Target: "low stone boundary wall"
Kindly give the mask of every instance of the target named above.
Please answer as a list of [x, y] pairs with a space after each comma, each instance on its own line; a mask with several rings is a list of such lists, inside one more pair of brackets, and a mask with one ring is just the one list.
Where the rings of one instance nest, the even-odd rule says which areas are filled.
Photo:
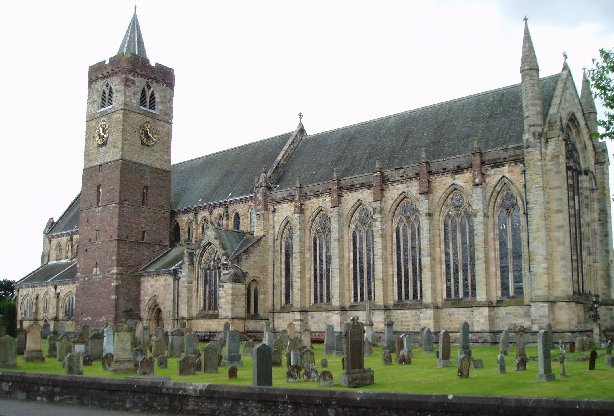
[[562, 415], [614, 415], [614, 401], [536, 398], [469, 396], [422, 395], [327, 389], [298, 389], [173, 382], [166, 379], [129, 378], [115, 379], [0, 371], [0, 398], [20, 399], [75, 404], [108, 409], [161, 412], [176, 414], [199, 415], [320, 415], [350, 416], [375, 415], [381, 416], [404, 415]]

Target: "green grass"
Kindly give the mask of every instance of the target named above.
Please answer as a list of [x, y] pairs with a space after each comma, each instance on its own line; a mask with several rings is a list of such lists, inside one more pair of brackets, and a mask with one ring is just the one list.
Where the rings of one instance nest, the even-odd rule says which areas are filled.
[[[498, 347], [472, 346], [473, 357], [484, 361], [484, 369], [471, 369], [469, 379], [458, 379], [454, 359], [450, 368], [437, 368], [434, 353], [423, 352], [418, 348], [414, 349], [412, 364], [403, 366], [396, 364], [385, 366], [381, 364], [381, 347], [375, 347], [372, 357], [365, 357], [365, 367], [373, 369], [375, 374], [375, 384], [353, 390], [429, 394], [520, 396], [541, 397], [614, 399], [614, 369], [604, 367], [604, 350], [600, 351], [595, 371], [588, 371], [588, 361], [574, 361], [577, 355], [586, 353], [567, 354], [567, 360], [565, 364], [567, 377], [560, 377], [558, 359], [552, 362], [552, 369], [557, 378], [552, 382], [537, 381], [538, 368], [537, 361], [528, 361], [526, 372], [515, 372], [514, 349], [506, 358], [507, 374], [498, 374], [496, 359]], [[238, 379], [228, 380], [226, 367], [220, 367], [218, 374], [209, 374], [197, 373], [191, 376], [178, 376], [178, 358], [169, 358], [167, 369], [155, 368], [155, 377], [167, 377], [176, 381], [200, 383], [251, 385], [252, 369], [252, 357], [243, 356], [243, 366], [238, 368]], [[16, 371], [64, 374], [60, 361], [48, 358], [42, 363], [38, 362], [26, 363], [22, 356], [18, 356]], [[335, 383], [333, 388], [344, 389], [338, 383], [341, 372], [341, 356], [322, 355], [322, 344], [314, 344], [317, 366], [320, 371], [320, 358], [327, 358]], [[321, 388], [317, 382], [286, 383], [285, 367], [273, 367], [273, 385], [278, 387], [301, 388]], [[121, 378], [127, 376], [113, 374], [104, 370], [100, 362], [96, 361], [92, 367], [84, 367], [84, 376]], [[527, 348], [527, 356], [537, 356], [536, 348]], [[451, 358], [456, 357], [456, 349], [452, 347]], [[553, 350], [553, 357], [558, 357], [558, 351]]]

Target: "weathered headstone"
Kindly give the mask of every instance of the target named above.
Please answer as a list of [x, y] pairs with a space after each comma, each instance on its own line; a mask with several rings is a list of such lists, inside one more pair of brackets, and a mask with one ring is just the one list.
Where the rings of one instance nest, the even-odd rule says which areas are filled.
[[0, 367], [7, 368], [12, 368], [17, 367], [17, 340], [9, 335], [5, 335], [0, 338]]
[[519, 356], [516, 360], [516, 371], [526, 371], [526, 367], [527, 361], [528, 361], [526, 356]]
[[430, 328], [425, 328], [422, 334], [422, 350], [425, 352], [432, 352], [433, 350], [433, 336], [432, 332]]
[[25, 352], [26, 348], [26, 336], [27, 338], [26, 331], [22, 328], [17, 328], [16, 332], [17, 348], [17, 354], [22, 356]]
[[399, 353], [398, 357], [398, 361], [399, 365], [405, 365], [409, 363], [410, 363], [410, 361], [408, 357], [408, 354], [406, 350], [401, 350]]
[[500, 374], [502, 374], [506, 373], [505, 358], [503, 351], [500, 351], [497, 356], [498, 369]]
[[140, 348], [134, 348], [133, 351], [132, 355], [133, 363], [135, 369], [138, 369], [141, 359], [147, 356], [146, 352], [144, 351]]
[[384, 338], [383, 347], [384, 348], [386, 348], [390, 351], [395, 351], [395, 343], [394, 332], [393, 327], [394, 323], [391, 319], [385, 322]]
[[605, 357], [605, 367], [607, 368], [611, 368], [613, 367], [612, 358], [612, 352], [613, 342], [612, 340], [608, 340], [606, 344]]
[[100, 360], [103, 355], [103, 336], [100, 332], [96, 331], [91, 333], [89, 340], [88, 347], [88, 352], [92, 357], [92, 359], [96, 360]]
[[66, 355], [71, 352], [72, 345], [70, 340], [67, 334], [61, 335], [56, 343], [56, 348], [57, 354], [56, 356], [57, 360], [63, 362]]
[[157, 337], [157, 336], [152, 339], [152, 355], [155, 357], [162, 355], [166, 356], [166, 346], [165, 342], [164, 337]]
[[333, 385], [333, 374], [329, 371], [325, 370], [320, 373], [319, 378], [319, 383], [321, 387], [329, 387]]
[[179, 375], [181, 376], [192, 375], [195, 373], [194, 364], [194, 357], [192, 356], [186, 355], [180, 359], [178, 365]]
[[463, 322], [459, 328], [459, 338], [458, 361], [460, 365], [460, 359], [465, 355], [471, 358], [471, 351], [469, 341], [469, 325], [467, 322]]
[[128, 325], [122, 324], [117, 326], [114, 334], [113, 357], [113, 362], [110, 370], [115, 373], [131, 373], [135, 371], [135, 366], [133, 361], [132, 340], [132, 328]]
[[25, 357], [26, 362], [40, 361], [44, 361], [44, 357], [41, 346], [41, 327], [36, 322], [28, 327], [27, 332], [26, 340]]
[[299, 337], [293, 337], [288, 339], [288, 346], [287, 350], [290, 351], [297, 350], [303, 345], [302, 343], [302, 339]]
[[287, 330], [289, 339], [290, 338], [292, 338], [296, 336], [296, 327], [294, 323], [291, 322], [287, 324]]
[[552, 323], [547, 323], [545, 331], [546, 331], [548, 348], [553, 350], [554, 346]]
[[140, 361], [139, 361], [137, 373], [140, 375], [153, 375], [154, 373], [154, 358], [152, 357], [142, 357]]
[[437, 364], [438, 368], [450, 367], [450, 335], [448, 331], [444, 329], [444, 330], [440, 331], [439, 336], [439, 354]]
[[93, 360], [92, 356], [91, 355], [86, 353], [82, 356], [82, 360], [83, 366], [92, 366]]
[[458, 369], [458, 377], [461, 378], [469, 378], [469, 375], [471, 363], [471, 357], [467, 355], [463, 355], [460, 360], [460, 361]]
[[480, 359], [478, 359], [472, 358], [472, 364], [475, 370], [476, 369], [482, 369], [484, 368], [483, 361]]
[[272, 352], [272, 366], [274, 367], [278, 367], [282, 366], [282, 357], [281, 353], [278, 349], [274, 349]]
[[311, 348], [311, 331], [308, 329], [304, 329], [301, 333], [302, 344], [309, 348]]
[[301, 381], [301, 375], [302, 367], [299, 365], [292, 365], [287, 369], [286, 374], [286, 381], [289, 383], [296, 383]]
[[103, 333], [104, 340], [103, 341], [103, 356], [108, 353], [114, 354], [114, 332], [112, 328], [113, 327], [108, 326], [104, 328]]
[[102, 361], [102, 365], [104, 370], [109, 371], [111, 370], [111, 368], [113, 361], [113, 354], [111, 353], [107, 353], [103, 356]]
[[228, 370], [228, 378], [231, 379], [236, 379], [238, 375], [238, 368], [235, 366], [230, 366]]
[[78, 353], [68, 353], [64, 359], [65, 374], [70, 375], [83, 375], [82, 360], [82, 355]]
[[55, 333], [51, 333], [47, 338], [48, 342], [47, 357], [52, 358], [56, 358], [57, 356], [57, 336]]
[[47, 321], [45, 321], [42, 326], [41, 329], [41, 335], [42, 339], [47, 339], [51, 332], [51, 326], [49, 322]]
[[559, 348], [559, 358], [560, 370], [560, 374], [561, 378], [566, 376], [565, 365], [565, 356], [566, 348], [565, 350], [565, 345], [561, 340]]
[[246, 356], [251, 356], [253, 352], [254, 346], [254, 340], [250, 338], [245, 341], [243, 349], [243, 355]]
[[232, 329], [231, 328], [230, 322], [225, 322], [223, 326], [223, 341], [226, 342], [228, 336], [228, 332]]
[[374, 380], [374, 374], [372, 370], [364, 367], [364, 325], [358, 321], [358, 317], [352, 317], [349, 322], [345, 324], [344, 337], [344, 369], [342, 370], [340, 383], [346, 387], [359, 387], [373, 384]]
[[548, 343], [548, 335], [546, 331], [542, 330], [538, 332], [537, 341], [539, 373], [537, 379], [541, 381], [547, 381], [554, 380], [555, 377], [551, 370], [551, 360], [550, 347]]
[[504, 355], [508, 355], [509, 347], [509, 334], [508, 330], [504, 330], [501, 334], [499, 342], [499, 351], [503, 353]]
[[595, 366], [597, 357], [597, 352], [594, 348], [593, 350], [591, 350], [589, 357], [589, 370], [595, 370]]
[[342, 333], [341, 332], [337, 332], [335, 333], [334, 344], [334, 349], [333, 354], [336, 355], [343, 355], [344, 353], [344, 338]]
[[272, 386], [272, 376], [271, 349], [268, 345], [263, 343], [256, 347], [254, 351], [252, 365], [252, 384], [255, 386]]
[[319, 373], [313, 363], [309, 363], [304, 366], [303, 377], [304, 381], [309, 382], [311, 382], [318, 381], [319, 375]]
[[265, 328], [263, 335], [263, 343], [267, 345], [271, 350], [274, 348], [275, 338], [275, 334], [269, 326], [267, 325]]
[[170, 338], [169, 355], [172, 357], [180, 357], [184, 349], [184, 332], [180, 329], [176, 329], [171, 332]]
[[328, 368], [328, 360], [326, 358], [322, 358], [320, 362], [321, 367], [324, 368]]
[[324, 343], [324, 354], [329, 355], [327, 354], [331, 354], [334, 352], [334, 348], [335, 334], [333, 325], [328, 324], [330, 325], [326, 325]]
[[314, 350], [310, 348], [305, 348], [301, 350], [301, 364], [302, 366], [306, 366], [308, 364], [315, 364], [315, 357]]
[[168, 360], [166, 356], [167, 355], [159, 355], [157, 358], [157, 364], [158, 368], [166, 369], [168, 366]]
[[202, 360], [201, 356], [199, 354], [195, 354], [193, 355], [194, 359], [194, 366], [195, 372], [199, 372], [203, 371], [203, 367]]
[[201, 355], [202, 359], [203, 367], [203, 371], [206, 373], [218, 373], [218, 352], [216, 346], [211, 343], [206, 344], [202, 351]]
[[301, 365], [301, 352], [298, 350], [294, 350], [290, 351], [290, 365]]
[[382, 351], [382, 365], [386, 365], [387, 366], [392, 364], [392, 359], [390, 351], [386, 348], [385, 347]]
[[149, 347], [151, 341], [151, 337], [150, 330], [149, 326], [144, 325], [141, 330], [141, 343], [144, 347], [145, 351], [147, 351]]
[[286, 347], [287, 345], [287, 340], [285, 344], [284, 345], [284, 341], [281, 336], [275, 339], [273, 351], [274, 350], [277, 350], [281, 353]]
[[243, 365], [242, 359], [240, 351], [240, 333], [233, 329], [232, 329], [227, 332], [226, 345], [226, 354], [223, 360], [224, 365], [229, 367], [234, 365], [238, 367]]
[[364, 343], [364, 353], [365, 357], [370, 357], [373, 353], [373, 346], [371, 342], [365, 336]]
[[406, 334], [402, 337], [403, 343], [403, 349], [407, 351], [407, 352], [411, 354], [413, 349], [413, 340], [411, 334]]
[[184, 351], [185, 355], [193, 355], [198, 353], [197, 349], [198, 347], [198, 338], [196, 334], [191, 332], [184, 335]]
[[403, 349], [403, 343], [402, 338], [400, 335], [399, 337], [395, 337], [395, 353], [397, 357], [397, 362], [400, 353]]

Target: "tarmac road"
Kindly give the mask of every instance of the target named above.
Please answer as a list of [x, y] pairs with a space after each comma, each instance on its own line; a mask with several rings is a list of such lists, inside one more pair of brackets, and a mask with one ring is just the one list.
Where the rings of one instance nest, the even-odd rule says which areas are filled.
[[0, 399], [0, 416], [171, 416], [170, 414], [160, 413], [147, 413], [140, 411], [120, 411], [73, 405], [62, 404], [46, 402], [39, 402], [26, 400], [6, 399]]

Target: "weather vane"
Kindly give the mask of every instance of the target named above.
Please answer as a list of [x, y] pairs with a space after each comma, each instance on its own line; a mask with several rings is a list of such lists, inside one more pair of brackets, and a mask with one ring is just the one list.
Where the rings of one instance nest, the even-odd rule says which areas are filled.
[[563, 51], [563, 54], [562, 54], [565, 61], [567, 60], [568, 56], [566, 51]]
[[303, 115], [302, 112], [299, 112], [299, 114], [298, 112], [299, 122], [302, 122]]

